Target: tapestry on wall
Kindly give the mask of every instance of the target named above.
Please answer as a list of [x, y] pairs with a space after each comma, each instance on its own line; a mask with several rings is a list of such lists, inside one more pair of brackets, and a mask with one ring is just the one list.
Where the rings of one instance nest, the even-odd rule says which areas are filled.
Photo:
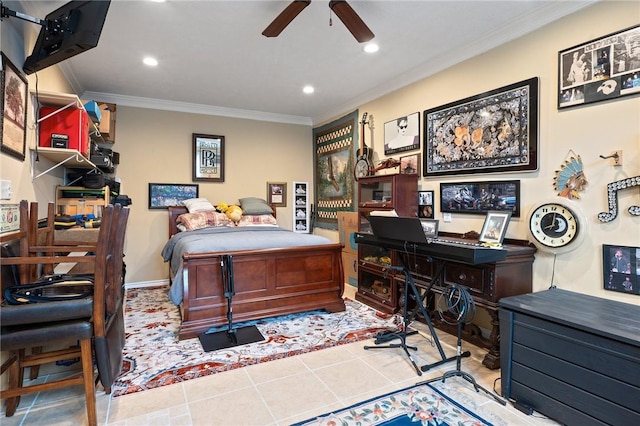
[[322, 228], [337, 230], [337, 212], [342, 211], [355, 211], [355, 181], [353, 173], [353, 160], [354, 140], [358, 141], [357, 126], [358, 111], [357, 110], [329, 124], [313, 129], [315, 180], [315, 226]]

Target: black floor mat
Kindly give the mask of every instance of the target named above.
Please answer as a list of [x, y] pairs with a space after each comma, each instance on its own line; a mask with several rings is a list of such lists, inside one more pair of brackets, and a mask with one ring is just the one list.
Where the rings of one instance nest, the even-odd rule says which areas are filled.
[[206, 332], [199, 335], [199, 339], [205, 352], [208, 352], [231, 347], [239, 346], [260, 341], [265, 340], [264, 336], [261, 333], [256, 326], [248, 326], [235, 329], [231, 332], [225, 330], [207, 334]]

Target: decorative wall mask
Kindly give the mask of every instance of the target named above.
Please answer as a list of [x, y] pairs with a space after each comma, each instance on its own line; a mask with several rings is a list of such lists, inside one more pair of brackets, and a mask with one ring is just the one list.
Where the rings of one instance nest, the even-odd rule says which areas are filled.
[[554, 179], [554, 189], [558, 191], [558, 195], [569, 199], [580, 198], [579, 191], [583, 191], [585, 187], [588, 183], [583, 171], [583, 164], [580, 156], [578, 154], [576, 157], [572, 157], [564, 163], [560, 170], [557, 170]]

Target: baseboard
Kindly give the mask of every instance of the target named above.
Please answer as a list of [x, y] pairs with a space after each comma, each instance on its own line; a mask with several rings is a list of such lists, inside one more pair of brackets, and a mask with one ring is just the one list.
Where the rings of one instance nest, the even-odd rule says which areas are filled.
[[164, 279], [166, 280], [160, 280], [140, 282], [126, 283], [125, 285], [125, 289], [141, 288], [152, 287], [169, 286], [170, 282], [168, 279]]

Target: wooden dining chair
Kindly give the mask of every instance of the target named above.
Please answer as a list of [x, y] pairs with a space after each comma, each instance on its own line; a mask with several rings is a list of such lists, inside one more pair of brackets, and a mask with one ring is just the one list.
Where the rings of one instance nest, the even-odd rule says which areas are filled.
[[[71, 258], [48, 251], [48, 246], [35, 246], [27, 247], [27, 255], [0, 259], [1, 265], [19, 265], [23, 271], [32, 270], [34, 265], [40, 266], [71, 262], [94, 263], [93, 288], [93, 296], [81, 299], [17, 305], [8, 305], [4, 303], [0, 306], [0, 322], [2, 326], [0, 334], [0, 344], [3, 350], [9, 351], [9, 358], [1, 367], [0, 373], [9, 372], [8, 388], [0, 392], [0, 399], [6, 399], [6, 416], [10, 417], [15, 413], [22, 395], [81, 384], [84, 386], [87, 414], [89, 425], [97, 425], [93, 355], [93, 342], [96, 324], [100, 324], [105, 314], [105, 288], [107, 280], [107, 266], [110, 262], [109, 244], [115, 210], [121, 210], [120, 206], [108, 206], [104, 209], [98, 240], [93, 252], [83, 256]], [[24, 377], [26, 368], [73, 358], [81, 358], [82, 371], [78, 377], [69, 377], [49, 382], [34, 384], [25, 383]], [[80, 246], [54, 246], [58, 252], [73, 252], [87, 248]], [[29, 241], [30, 234], [28, 226], [26, 230], [21, 230], [21, 238]], [[64, 349], [48, 349], [49, 347], [60, 346], [73, 341], [73, 346]], [[43, 347], [40, 353], [27, 354], [27, 350], [33, 347]], [[21, 202], [21, 218], [29, 215], [25, 205]], [[28, 255], [29, 250], [37, 248], [39, 256]], [[21, 254], [25, 254], [25, 250], [21, 247]]]

